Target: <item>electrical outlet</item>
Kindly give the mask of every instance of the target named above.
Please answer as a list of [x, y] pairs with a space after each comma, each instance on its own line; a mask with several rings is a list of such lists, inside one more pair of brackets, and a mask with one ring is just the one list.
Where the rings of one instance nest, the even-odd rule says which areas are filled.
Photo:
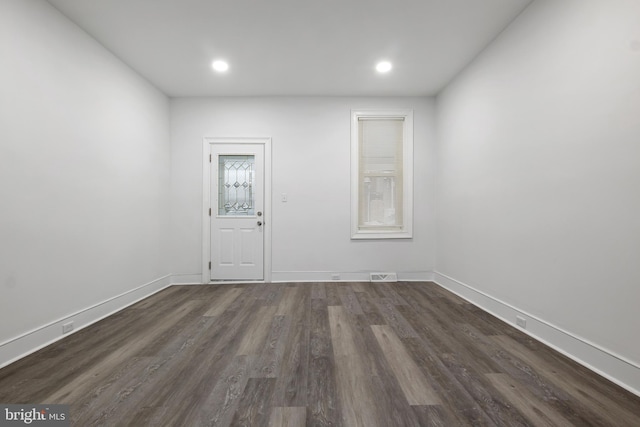
[[340, 274], [332, 274], [331, 277], [332, 280], [340, 280]]
[[62, 325], [62, 330], [63, 334], [66, 334], [70, 332], [74, 329], [74, 325], [73, 322], [69, 322]]
[[524, 329], [526, 329], [526, 319], [523, 317], [518, 315], [517, 317], [516, 315], [516, 324], [520, 327]]

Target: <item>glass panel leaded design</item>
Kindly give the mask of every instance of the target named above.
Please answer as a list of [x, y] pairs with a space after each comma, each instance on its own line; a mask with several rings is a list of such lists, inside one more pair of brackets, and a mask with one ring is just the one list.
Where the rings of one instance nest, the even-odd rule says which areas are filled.
[[254, 215], [254, 201], [253, 186], [255, 170], [255, 155], [219, 155], [218, 180], [218, 215], [223, 216]]

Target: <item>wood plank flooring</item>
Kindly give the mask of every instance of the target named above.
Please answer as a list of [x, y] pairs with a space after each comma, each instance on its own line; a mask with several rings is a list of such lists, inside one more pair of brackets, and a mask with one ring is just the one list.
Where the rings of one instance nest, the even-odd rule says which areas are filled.
[[173, 286], [0, 370], [0, 403], [70, 403], [72, 426], [384, 426], [640, 426], [640, 399], [432, 283], [399, 283], [339, 283], [241, 284], [201, 286]]

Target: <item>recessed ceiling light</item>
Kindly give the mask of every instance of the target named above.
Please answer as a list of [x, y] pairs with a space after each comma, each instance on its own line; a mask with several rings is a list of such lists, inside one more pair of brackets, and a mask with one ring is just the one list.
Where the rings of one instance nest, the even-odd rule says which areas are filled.
[[389, 72], [392, 68], [392, 64], [390, 62], [386, 61], [380, 61], [376, 66], [376, 70], [380, 73], [385, 73]]
[[212, 62], [212, 67], [215, 71], [220, 72], [225, 72], [227, 71], [229, 67], [228, 63], [222, 60], [216, 60]]

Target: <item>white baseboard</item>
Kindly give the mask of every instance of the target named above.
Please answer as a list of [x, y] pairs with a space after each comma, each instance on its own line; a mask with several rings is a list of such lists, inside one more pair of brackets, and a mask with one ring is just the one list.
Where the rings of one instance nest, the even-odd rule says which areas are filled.
[[274, 283], [301, 282], [325, 282], [368, 281], [370, 276], [365, 272], [342, 272], [320, 271], [272, 271], [271, 280]]
[[202, 278], [202, 274], [196, 273], [198, 274], [184, 273], [180, 273], [178, 274], [173, 274], [171, 277], [171, 284], [184, 285], [203, 284]]
[[[273, 271], [271, 277], [271, 282], [277, 283], [290, 282], [366, 282], [370, 281], [370, 275], [371, 271], [347, 272], [325, 271]], [[433, 272], [429, 271], [418, 271], [416, 272], [397, 272], [398, 281], [433, 281]], [[339, 278], [334, 278], [336, 274]]]
[[[171, 276], [167, 275], [131, 290], [74, 313], [61, 318], [0, 344], [0, 368], [5, 366], [78, 331], [123, 309], [171, 285]], [[62, 335], [62, 325], [73, 321], [73, 331]]]
[[[629, 360], [589, 341], [573, 334], [502, 301], [472, 287], [443, 274], [437, 272], [433, 273], [433, 281], [442, 287], [452, 292], [534, 338], [629, 391], [640, 396], [640, 366]], [[516, 325], [516, 315], [524, 317], [526, 321], [526, 330]]]
[[[271, 275], [271, 282], [276, 283], [305, 282], [349, 282], [354, 281], [361, 282], [370, 280], [369, 271], [351, 272], [311, 271], [274, 271]], [[188, 285], [203, 284], [202, 278], [202, 274], [184, 273], [171, 275], [171, 284], [180, 285]], [[433, 281], [433, 271], [416, 271], [414, 272], [398, 272], [398, 281]], [[336, 273], [340, 277], [337, 279], [333, 278]]]
[[433, 271], [425, 271], [421, 272], [402, 272], [398, 273], [398, 281], [421, 282], [428, 281], [430, 282], [434, 280], [434, 275]]

